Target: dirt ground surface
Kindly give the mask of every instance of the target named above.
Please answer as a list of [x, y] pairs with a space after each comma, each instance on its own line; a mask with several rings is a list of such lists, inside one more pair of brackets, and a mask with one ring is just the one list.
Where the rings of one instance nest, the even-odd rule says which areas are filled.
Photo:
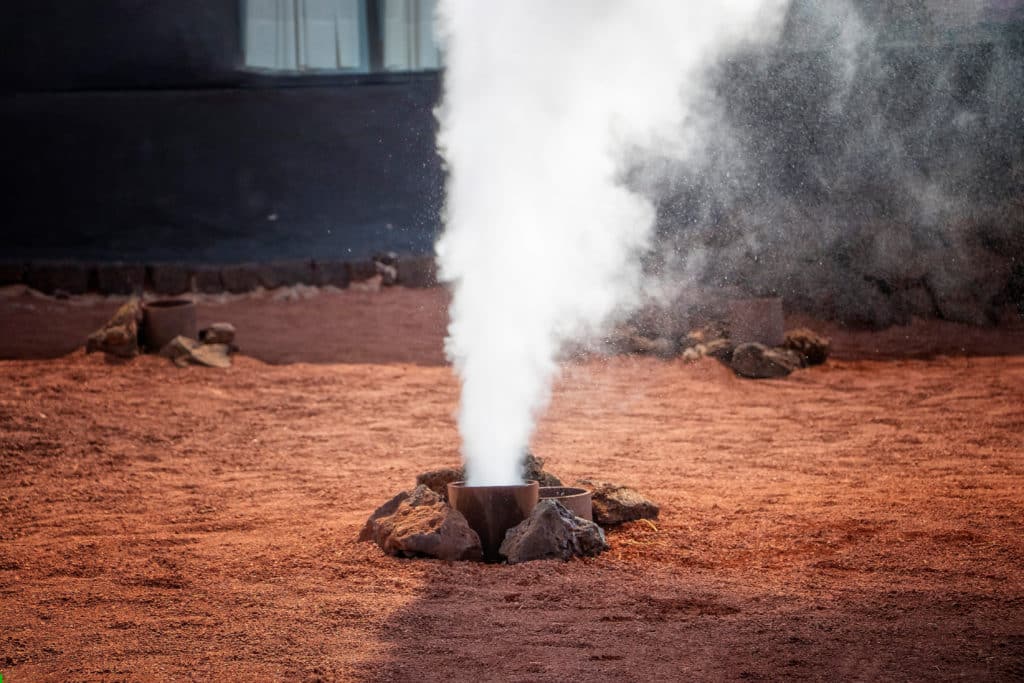
[[[692, 364], [648, 358], [593, 359], [566, 366], [533, 448], [564, 479], [593, 476], [633, 485], [662, 505], [661, 518], [608, 531], [611, 550], [596, 559], [503, 566], [391, 558], [354, 537], [371, 510], [427, 468], [457, 463], [457, 382], [442, 361], [443, 291], [326, 292], [287, 302], [267, 295], [203, 303], [200, 317], [235, 322], [245, 355], [228, 370], [176, 367], [157, 357], [117, 363], [76, 351], [60, 359], [0, 361], [0, 669], [6, 682], [50, 680], [627, 680], [1021, 680], [1024, 676], [1024, 330], [1019, 326], [983, 330], [932, 322], [872, 334], [816, 324], [836, 341], [836, 359], [781, 380], [740, 380], [712, 359]], [[15, 355], [96, 326], [117, 306], [17, 296], [0, 301], [5, 354]]]

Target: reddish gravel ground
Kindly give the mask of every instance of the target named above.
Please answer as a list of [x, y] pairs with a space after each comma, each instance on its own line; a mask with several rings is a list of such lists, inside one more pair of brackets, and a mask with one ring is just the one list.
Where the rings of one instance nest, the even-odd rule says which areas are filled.
[[[425, 469], [457, 462], [457, 384], [441, 359], [444, 293], [394, 290], [379, 293], [337, 292], [292, 302], [252, 297], [203, 304], [201, 316], [235, 321], [244, 347], [265, 360], [242, 356], [230, 370], [180, 369], [151, 356], [120, 364], [77, 352], [55, 360], [0, 361], [0, 666], [5, 682], [52, 680], [779, 680], [1021, 680], [1024, 674], [1024, 333], [1020, 325], [983, 331], [930, 322], [873, 334], [815, 325], [836, 337], [836, 360], [778, 381], [741, 381], [714, 361], [592, 360], [566, 367], [534, 446], [562, 478], [598, 476], [631, 484], [662, 504], [662, 519], [609, 531], [611, 551], [593, 560], [499, 566], [390, 558], [353, 539], [370, 511]], [[0, 304], [0, 323], [8, 336], [36, 335], [33, 347], [89, 329], [83, 310], [102, 322], [112, 305], [57, 302], [17, 297]]]

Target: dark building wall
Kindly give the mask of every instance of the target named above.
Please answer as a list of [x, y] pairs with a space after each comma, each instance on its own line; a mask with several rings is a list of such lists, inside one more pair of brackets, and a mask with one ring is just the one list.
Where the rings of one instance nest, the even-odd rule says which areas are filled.
[[357, 87], [26, 94], [7, 95], [0, 103], [0, 127], [13, 164], [4, 165], [3, 183], [9, 192], [2, 238], [8, 257], [167, 260], [262, 260], [278, 258], [361, 256], [376, 249], [427, 251], [437, 227], [442, 178], [435, 156], [431, 109], [437, 85], [428, 82]]
[[423, 74], [374, 79], [283, 77], [268, 79], [241, 70], [239, 3], [235, 0], [93, 0], [89, 2], [23, 2], [0, 31], [0, 40], [13, 47], [0, 62], [0, 138], [7, 160], [0, 177], [8, 198], [0, 234], [5, 259], [77, 258], [93, 260], [149, 260], [232, 261], [312, 257], [362, 257], [377, 249], [428, 252], [438, 227], [443, 176], [434, 149], [433, 107], [438, 95], [438, 76]]
[[145, 87], [196, 86], [237, 81], [237, 66], [241, 53], [239, 0], [34, 0], [30, 2], [8, 3], [0, 27], [0, 44], [4, 45], [4, 56], [0, 63], [0, 87], [6, 90], [52, 90]]

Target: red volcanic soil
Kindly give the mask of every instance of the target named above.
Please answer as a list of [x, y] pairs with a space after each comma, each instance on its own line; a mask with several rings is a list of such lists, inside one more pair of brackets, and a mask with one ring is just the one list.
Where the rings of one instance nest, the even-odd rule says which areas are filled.
[[[644, 358], [590, 360], [566, 367], [533, 446], [564, 479], [595, 476], [631, 484], [662, 504], [661, 520], [609, 530], [611, 550], [597, 559], [502, 566], [391, 558], [354, 538], [369, 512], [425, 469], [457, 462], [457, 383], [441, 360], [444, 294], [394, 290], [380, 293], [338, 292], [293, 302], [250, 297], [203, 304], [201, 317], [235, 321], [243, 347], [265, 358], [240, 357], [229, 371], [176, 367], [155, 356], [118, 363], [76, 352], [55, 360], [0, 361], [0, 668], [5, 680], [637, 680], [1020, 680], [1024, 673], [1024, 334], [1020, 327], [980, 330], [929, 322], [872, 334], [817, 325], [835, 337], [838, 359], [778, 381], [742, 381], [712, 359], [693, 364]], [[23, 333], [41, 343], [103, 319], [113, 306], [36, 300], [32, 310], [17, 308], [21, 298], [0, 304], [0, 323], [8, 336]]]

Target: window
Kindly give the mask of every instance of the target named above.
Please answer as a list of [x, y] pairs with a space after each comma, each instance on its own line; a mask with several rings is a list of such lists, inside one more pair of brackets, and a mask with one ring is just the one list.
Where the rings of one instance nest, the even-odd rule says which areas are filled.
[[244, 0], [244, 59], [246, 67], [277, 72], [347, 72], [432, 70], [440, 67], [440, 54], [433, 36], [433, 22], [436, 0]]
[[383, 70], [412, 70], [435, 69], [440, 66], [440, 55], [433, 36], [433, 17], [437, 0], [383, 0]]

